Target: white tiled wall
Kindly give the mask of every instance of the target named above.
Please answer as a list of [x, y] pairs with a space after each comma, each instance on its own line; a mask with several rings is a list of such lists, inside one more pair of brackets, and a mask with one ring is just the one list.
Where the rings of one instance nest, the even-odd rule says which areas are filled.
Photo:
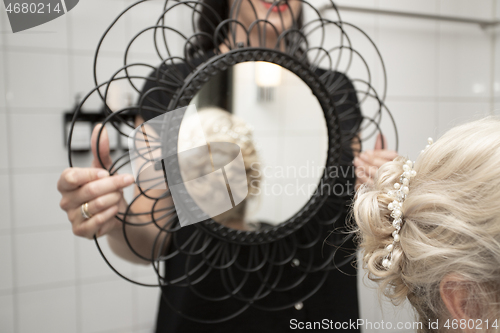
[[[441, 22], [426, 20], [357, 13], [350, 13], [344, 18], [368, 31], [374, 31], [373, 37], [384, 59], [386, 65], [388, 78], [388, 92], [387, 105], [396, 120], [399, 133], [399, 152], [414, 159], [426, 144], [426, 138], [430, 136], [437, 138], [454, 125], [496, 113], [500, 116], [500, 30], [484, 31], [477, 25]], [[500, 1], [493, 0], [469, 1], [464, 0], [414, 1], [389, 0], [359, 1], [341, 0], [336, 3], [341, 5], [369, 7], [390, 10], [474, 18], [491, 20], [500, 18]], [[413, 322], [413, 314], [408, 303], [401, 308], [396, 308], [384, 301], [382, 311], [372, 282], [360, 271], [359, 278], [361, 309], [361, 315], [364, 319], [375, 321], [408, 322]], [[394, 136], [387, 122], [383, 122], [382, 129], [386, 131], [389, 145], [393, 144]], [[364, 332], [384, 332], [373, 328]], [[414, 330], [401, 330], [401, 332], [414, 332]], [[379, 87], [382, 78], [378, 76]]]
[[[6, 233], [10, 230], [11, 226], [11, 218], [10, 211], [11, 205], [10, 186], [10, 182], [9, 177], [5, 171], [5, 173], [0, 175], [0, 208], [4, 213], [0, 222], [0, 232], [6, 232]], [[6, 156], [4, 153], [2, 156]]]
[[[500, 115], [500, 33], [497, 29], [494, 41], [495, 46], [493, 54], [495, 59], [494, 64], [494, 82], [493, 86], [494, 102], [494, 110], [495, 114]], [[497, 20], [500, 20], [500, 3], [497, 1], [495, 4], [496, 8], [495, 13]]]
[[[93, 86], [93, 55], [101, 34], [129, 1], [113, 0], [87, 0], [79, 3], [70, 13], [46, 24], [18, 34], [11, 34], [3, 5], [0, 14], [0, 209], [0, 312], [0, 332], [12, 333], [39, 332], [75, 332], [79, 333], [104, 332], [153, 332], [159, 290], [135, 286], [118, 278], [105, 264], [92, 241], [77, 238], [73, 235], [65, 213], [58, 206], [60, 196], [55, 187], [61, 171], [69, 165], [63, 139], [62, 113], [73, 108], [76, 94], [85, 95]], [[98, 67], [101, 74], [109, 76], [123, 63], [121, 51], [128, 40], [126, 28], [134, 18], [128, 17], [121, 22], [119, 32], [105, 40], [102, 57]], [[146, 272], [113, 256], [104, 240], [101, 245], [113, 264], [127, 276], [141, 278]], [[98, 98], [92, 98], [86, 106], [91, 112], [99, 107]], [[89, 155], [78, 157], [80, 165], [89, 165]]]
[[17, 318], [18, 322], [17, 331], [25, 333], [40, 331], [40, 328], [47, 332], [63, 332], [74, 333], [78, 332], [77, 328], [76, 293], [76, 286], [63, 286], [52, 289], [41, 289], [34, 291], [19, 292], [16, 296], [18, 304]]
[[[256, 73], [259, 73], [257, 65], [253, 63], [243, 63], [236, 65], [232, 80], [236, 84], [233, 88], [233, 112], [254, 127], [252, 139], [257, 149], [261, 175], [260, 192], [258, 198], [259, 204], [253, 209], [247, 209], [252, 213], [248, 218], [273, 224], [279, 224], [288, 219], [297, 212], [297, 208], [305, 205], [316, 187], [322, 175], [321, 167], [325, 164], [328, 141], [326, 127], [322, 109], [317, 100], [305, 83], [293, 73], [285, 69], [280, 69], [280, 86], [272, 88], [274, 96], [272, 101], [257, 101]], [[307, 113], [307, 122], [303, 121]]]
[[[0, 332], [152, 332], [158, 295], [156, 290], [132, 286], [116, 277], [105, 266], [91, 242], [73, 237], [64, 214], [58, 208], [59, 195], [55, 183], [61, 170], [67, 166], [62, 130], [62, 113], [72, 107], [76, 93], [85, 93], [93, 87], [92, 74], [93, 53], [103, 31], [130, 0], [85, 0], [68, 14], [44, 25], [15, 35], [11, 34], [3, 6], [0, 13], [0, 235]], [[345, 12], [344, 19], [360, 26], [372, 37], [384, 58], [388, 77], [388, 106], [395, 116], [400, 134], [400, 152], [414, 158], [426, 143], [427, 136], [437, 137], [454, 124], [495, 112], [500, 116], [500, 33], [480, 30], [479, 26]], [[500, 19], [500, 0], [429, 0], [425, 1], [395, 0], [340, 0], [337, 4], [489, 19]], [[156, 17], [147, 15], [145, 10], [123, 18], [118, 24], [118, 32], [104, 41], [101, 68], [108, 75], [121, 63], [122, 49], [130, 37]], [[361, 313], [364, 318], [375, 321], [383, 317], [375, 292], [361, 286]], [[382, 313], [385, 319], [411, 321], [411, 313], [388, 308]], [[145, 275], [145, 269], [133, 267], [113, 258], [120, 270], [133, 276]], [[359, 41], [359, 45], [371, 66], [376, 67], [376, 57], [366, 41]], [[380, 69], [372, 73], [375, 83], [380, 84], [382, 77]], [[394, 136], [388, 131], [389, 144], [394, 144]], [[99, 105], [95, 99], [88, 106], [92, 109]], [[154, 54], [142, 54], [145, 58], [154, 59]], [[179, 17], [172, 17], [172, 22], [183, 22]], [[88, 157], [83, 157], [82, 164], [89, 163]], [[146, 45], [142, 40], [138, 51]]]
[[[82, 331], [87, 332], [95, 332], [125, 329], [124, 330], [130, 329], [133, 324], [133, 313], [135, 304], [133, 301], [132, 285], [125, 281], [107, 281], [83, 286], [81, 290], [82, 296]], [[106, 297], [101, 297], [106, 294]]]
[[8, 332], [14, 332], [14, 300], [13, 302], [14, 296], [11, 294], [4, 294], [0, 296], [0, 317], [1, 327], [3, 331]]
[[0, 265], [5, 268], [0, 272], [0, 292], [7, 292], [13, 288], [13, 281], [12, 270], [13, 266], [12, 249], [11, 239], [9, 235], [0, 235]]

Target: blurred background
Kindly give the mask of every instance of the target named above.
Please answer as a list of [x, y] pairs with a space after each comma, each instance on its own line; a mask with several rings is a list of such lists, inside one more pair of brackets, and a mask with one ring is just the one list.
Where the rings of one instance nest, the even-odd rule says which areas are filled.
[[[95, 49], [102, 34], [116, 16], [132, 1], [120, 0], [83, 0], [69, 13], [55, 20], [24, 32], [12, 34], [4, 8], [0, 10], [0, 320], [0, 332], [30, 332], [99, 333], [153, 332], [159, 294], [156, 288], [137, 287], [118, 278], [105, 264], [92, 241], [73, 236], [67, 217], [59, 207], [60, 194], [56, 191], [56, 183], [62, 170], [68, 166], [64, 137], [63, 113], [73, 110], [75, 102], [93, 88], [92, 67]], [[437, 138], [454, 125], [487, 115], [500, 114], [500, 27], [484, 29], [477, 24], [459, 23], [345, 11], [340, 12], [343, 20], [357, 25], [371, 37], [379, 49], [386, 65], [388, 86], [386, 102], [397, 123], [400, 141], [400, 154], [415, 158], [425, 145], [429, 136]], [[486, 20], [500, 20], [500, 0], [343, 0], [334, 2], [339, 5]], [[161, 8], [161, 1], [151, 1], [149, 10], [137, 11], [120, 21], [116, 29], [102, 47], [100, 68], [110, 74], [122, 63], [124, 46], [140, 28], [152, 25], [157, 16], [150, 14]], [[361, 318], [374, 322], [384, 320], [411, 322], [413, 316], [406, 308], [396, 309], [386, 303], [381, 309], [375, 293], [361, 271], [359, 278], [360, 284]], [[150, 269], [131, 265], [112, 258], [119, 269], [129, 276], [150, 280]], [[115, 89], [111, 97], [119, 108], [135, 97], [127, 90]], [[183, 15], [171, 16], [169, 24], [189, 28], [190, 22]], [[132, 56], [143, 59], [154, 58], [149, 49], [136, 49]], [[93, 98], [86, 106], [88, 112], [99, 112], [99, 101]], [[90, 165], [91, 153], [78, 155], [78, 165]], [[382, 71], [374, 71], [374, 82], [382, 82]], [[389, 146], [393, 148], [394, 136], [388, 133]], [[310, 1], [321, 7], [326, 1]], [[380, 332], [384, 330], [371, 329], [364, 332]]]

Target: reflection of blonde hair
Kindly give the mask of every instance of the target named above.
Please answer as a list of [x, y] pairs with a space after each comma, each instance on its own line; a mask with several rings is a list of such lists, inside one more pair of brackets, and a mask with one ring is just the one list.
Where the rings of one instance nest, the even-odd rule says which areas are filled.
[[[184, 137], [179, 142], [179, 149], [181, 150], [204, 144], [208, 142], [212, 159], [216, 157], [218, 161], [225, 165], [224, 169], [228, 179], [232, 179], [231, 191], [246, 194], [248, 190], [248, 197], [232, 209], [214, 218], [218, 222], [222, 223], [226, 221], [243, 220], [245, 216], [245, 211], [247, 200], [257, 195], [260, 179], [260, 172], [257, 167], [259, 160], [252, 138], [251, 129], [244, 120], [228, 112], [218, 108], [205, 108], [198, 111], [197, 116], [201, 124], [202, 134], [196, 131], [200, 128], [193, 124], [187, 124], [183, 133]], [[208, 183], [200, 181], [192, 185], [191, 191], [195, 191], [198, 199], [210, 201], [213, 197], [226, 195], [228, 189], [223, 185], [212, 182]], [[200, 154], [198, 159], [182, 172], [190, 179], [199, 179], [212, 171], [211, 161], [206, 160], [209, 156]], [[235, 164], [229, 164], [234, 157], [234, 151], [229, 151], [227, 146], [211, 144], [215, 142], [235, 143], [241, 149], [246, 175], [246, 179], [237, 180], [240, 173]], [[242, 185], [239, 189], [238, 184]]]
[[400, 246], [394, 247], [393, 262], [389, 270], [380, 265], [387, 252], [384, 248], [391, 243], [393, 230], [388, 205], [392, 200], [387, 193], [399, 179], [405, 159], [399, 158], [380, 167], [374, 186], [362, 188], [358, 193], [354, 206], [354, 216], [359, 228], [360, 246], [364, 254], [363, 263], [371, 279], [379, 282], [379, 290], [398, 304], [407, 298], [415, 308], [423, 325], [422, 332], [430, 331], [428, 321], [450, 317], [440, 296], [440, 282], [449, 274], [458, 275], [466, 284], [470, 293], [466, 308], [472, 318], [489, 318], [500, 319], [499, 303], [500, 291], [500, 120], [493, 118], [487, 118], [457, 127], [449, 131], [420, 155], [415, 165], [417, 176], [410, 182], [410, 191], [402, 208], [404, 223], [400, 231]]

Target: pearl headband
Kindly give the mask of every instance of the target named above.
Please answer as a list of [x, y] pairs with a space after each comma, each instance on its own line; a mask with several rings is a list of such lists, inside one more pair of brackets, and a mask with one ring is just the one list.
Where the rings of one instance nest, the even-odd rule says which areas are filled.
[[245, 143], [249, 141], [252, 135], [252, 131], [253, 129], [251, 125], [247, 124], [243, 126], [239, 126], [233, 129], [231, 129], [227, 126], [223, 126], [215, 125], [213, 126], [212, 130], [214, 134], [219, 134], [217, 133], [228, 135], [237, 141], [242, 142], [240, 143]]
[[247, 124], [236, 127], [232, 129], [227, 125], [220, 126], [216, 124], [212, 128], [212, 132], [208, 134], [201, 131], [198, 133], [191, 133], [184, 131], [183, 136], [179, 138], [179, 142], [183, 144], [179, 146], [184, 150], [203, 145], [207, 143], [206, 139], [206, 135], [217, 134], [227, 135], [228, 136], [235, 140], [235, 143], [241, 146], [247, 143], [251, 140], [252, 136], [253, 127]]
[[[416, 176], [416, 171], [412, 169], [415, 163], [408, 159], [403, 166], [403, 172], [400, 177], [399, 182], [394, 184], [394, 190], [387, 192], [388, 196], [394, 199], [388, 206], [388, 208], [391, 212], [390, 216], [393, 218], [392, 225], [395, 229], [392, 234], [393, 242], [385, 247], [388, 253], [384, 258], [382, 262], [382, 266], [388, 269], [391, 267], [394, 247], [400, 240], [399, 232], [403, 223], [402, 206], [409, 192], [410, 180]], [[428, 137], [428, 143], [427, 148], [433, 143], [433, 139]]]

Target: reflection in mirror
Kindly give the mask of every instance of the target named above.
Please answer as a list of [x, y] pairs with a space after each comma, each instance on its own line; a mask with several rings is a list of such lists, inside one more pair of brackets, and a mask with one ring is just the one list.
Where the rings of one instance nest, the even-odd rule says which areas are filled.
[[255, 230], [259, 227], [246, 219], [246, 213], [249, 202], [255, 199], [260, 184], [259, 165], [259, 159], [251, 135], [251, 131], [247, 124], [240, 118], [220, 108], [210, 107], [192, 115], [186, 114], [183, 119], [179, 132], [178, 149], [178, 159], [183, 183], [191, 198], [207, 217], [211, 217], [216, 221], [230, 228], [244, 230]]
[[[264, 62], [245, 62], [237, 65], [212, 77], [190, 102], [196, 106], [207, 142], [231, 142], [240, 146], [247, 174], [248, 196], [239, 205], [235, 205], [229, 211], [214, 218], [215, 221], [235, 229], [254, 230], [267, 226], [283, 223], [295, 214], [305, 205], [316, 190], [323, 173], [326, 160], [328, 144], [327, 128], [320, 104], [307, 85], [293, 73], [277, 65]], [[208, 196], [217, 195], [216, 190], [207, 187], [199, 192]], [[212, 154], [225, 154], [221, 149], [212, 151]], [[179, 145], [189, 142], [180, 138]]]

